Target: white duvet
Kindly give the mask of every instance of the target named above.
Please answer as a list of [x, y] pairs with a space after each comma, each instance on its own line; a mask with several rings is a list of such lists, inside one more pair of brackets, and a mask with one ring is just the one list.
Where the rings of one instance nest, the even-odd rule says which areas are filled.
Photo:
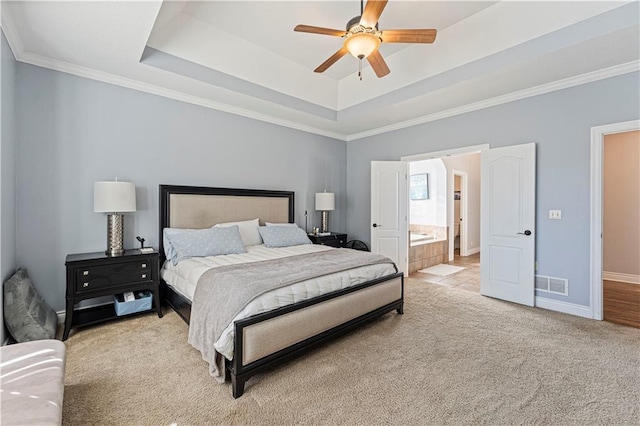
[[[224, 330], [221, 336], [214, 345], [215, 349], [229, 360], [233, 358], [234, 322], [247, 317], [318, 296], [387, 275], [395, 273], [394, 267], [389, 264], [378, 264], [350, 270], [305, 281], [289, 286], [273, 290], [258, 297], [249, 303]], [[268, 248], [263, 245], [251, 246], [246, 247], [248, 253], [187, 259], [174, 266], [170, 261], [165, 263], [161, 271], [161, 276], [175, 291], [192, 301], [198, 280], [207, 270], [218, 267], [244, 263], [261, 261], [297, 255], [324, 251], [334, 249], [326, 246], [308, 244], [281, 248]]]

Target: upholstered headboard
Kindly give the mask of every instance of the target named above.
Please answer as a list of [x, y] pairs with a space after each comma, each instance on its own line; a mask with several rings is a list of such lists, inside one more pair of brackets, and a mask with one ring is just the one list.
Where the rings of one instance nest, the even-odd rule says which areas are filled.
[[160, 197], [159, 242], [161, 259], [164, 260], [163, 229], [168, 227], [175, 228], [207, 228], [219, 223], [247, 220], [259, 218], [261, 226], [266, 222], [294, 222], [294, 193], [290, 191], [280, 191], [245, 189], [218, 188], [170, 185], [160, 185]]

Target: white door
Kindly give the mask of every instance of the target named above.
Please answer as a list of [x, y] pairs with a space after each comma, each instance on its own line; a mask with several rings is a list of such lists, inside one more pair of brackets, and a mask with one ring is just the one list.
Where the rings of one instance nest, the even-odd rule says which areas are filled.
[[534, 307], [535, 225], [535, 143], [526, 144], [482, 151], [481, 160], [481, 294]]
[[408, 275], [408, 235], [407, 212], [408, 208], [407, 163], [403, 161], [371, 161], [371, 248], [373, 253], [378, 253], [388, 257], [394, 261], [400, 271]]

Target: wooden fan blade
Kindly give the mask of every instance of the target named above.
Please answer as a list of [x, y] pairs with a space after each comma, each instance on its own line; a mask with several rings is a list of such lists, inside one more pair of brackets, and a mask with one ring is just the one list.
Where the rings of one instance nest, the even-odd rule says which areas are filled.
[[340, 59], [346, 54], [348, 53], [347, 49], [343, 47], [335, 53], [329, 58], [314, 70], [314, 72], [319, 73], [321, 73], [325, 71], [332, 65]]
[[373, 28], [377, 23], [387, 3], [387, 0], [368, 0], [364, 8], [363, 13], [360, 20], [360, 24], [365, 27]]
[[320, 27], [311, 26], [307, 25], [297, 25], [294, 29], [294, 31], [299, 32], [303, 32], [317, 34], [327, 35], [341, 37], [345, 35], [346, 31]]
[[387, 65], [379, 51], [380, 50], [376, 50], [368, 56], [367, 59], [377, 76], [379, 78], [383, 77], [390, 73], [390, 71]]
[[437, 32], [435, 29], [402, 29], [400, 30], [383, 30], [381, 37], [382, 41], [388, 43], [433, 43], [435, 40]]

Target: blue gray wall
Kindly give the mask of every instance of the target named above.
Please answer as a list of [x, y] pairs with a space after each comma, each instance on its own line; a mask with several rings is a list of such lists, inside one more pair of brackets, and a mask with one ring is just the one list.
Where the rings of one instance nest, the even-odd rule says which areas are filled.
[[[569, 297], [544, 294], [547, 297], [586, 306], [590, 305], [589, 285], [590, 191], [590, 127], [638, 119], [640, 115], [640, 76], [636, 72], [437, 121], [347, 143], [347, 183], [348, 204], [347, 227], [350, 237], [370, 241], [370, 161], [375, 160], [398, 160], [404, 156], [488, 143], [492, 148], [532, 142], [537, 142], [537, 157], [536, 256], [539, 263], [538, 274], [569, 279]], [[562, 221], [549, 221], [548, 209], [562, 209]]]
[[319, 224], [319, 216], [314, 210], [314, 193], [326, 189], [336, 193], [337, 210], [331, 215], [332, 229], [346, 231], [346, 142], [306, 133], [157, 96], [20, 63], [17, 67], [18, 142], [17, 155], [17, 264], [27, 266], [38, 289], [55, 310], [63, 310], [65, 294], [65, 256], [70, 253], [101, 251], [106, 248], [106, 216], [93, 212], [93, 185], [95, 181], [117, 178], [136, 183], [138, 212], [125, 215], [125, 247], [138, 247], [135, 235], [141, 235], [153, 246], [158, 247], [158, 184], [173, 184], [287, 190], [295, 191], [297, 223], [304, 227], [304, 209], [309, 210], [310, 226]]
[[[348, 143], [305, 133], [28, 65], [9, 62], [17, 71], [17, 144], [16, 161], [17, 264], [27, 266], [39, 290], [56, 310], [64, 309], [64, 259], [67, 253], [103, 250], [106, 243], [105, 216], [92, 212], [92, 186], [95, 181], [115, 178], [136, 182], [139, 211], [126, 217], [126, 246], [136, 246], [134, 236], [141, 235], [157, 247], [158, 183], [293, 190], [296, 194], [297, 221], [302, 225], [305, 208], [311, 213], [310, 227], [320, 222], [313, 209], [313, 194], [326, 188], [336, 193], [338, 210], [331, 215], [332, 229], [349, 232], [349, 237], [369, 241], [370, 160], [397, 160], [403, 156], [486, 143], [494, 147], [537, 142], [537, 256], [540, 274], [570, 279], [569, 297], [543, 295], [575, 304], [589, 306], [589, 227], [590, 127], [640, 118], [639, 77], [637, 72]], [[563, 209], [563, 220], [550, 222], [546, 216], [549, 209]]]
[[[0, 30], [0, 97], [1, 101], [0, 110], [0, 187], [1, 191], [0, 204], [0, 278], [3, 282], [15, 272], [16, 266], [16, 221], [15, 198], [15, 154], [17, 137], [15, 121], [15, 97], [16, 75], [16, 62], [3, 33]], [[0, 329], [0, 342], [4, 342], [5, 338], [4, 324]], [[2, 312], [2, 296], [3, 292], [0, 292], [0, 312]]]

